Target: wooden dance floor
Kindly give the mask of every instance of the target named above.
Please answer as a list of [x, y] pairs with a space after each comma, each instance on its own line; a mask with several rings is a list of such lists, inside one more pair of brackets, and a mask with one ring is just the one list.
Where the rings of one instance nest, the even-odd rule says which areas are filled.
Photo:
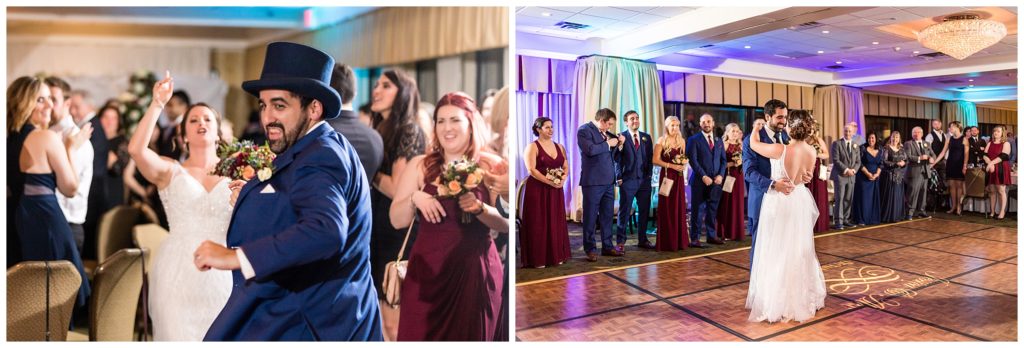
[[516, 338], [522, 341], [1017, 341], [1017, 230], [940, 219], [928, 219], [819, 236], [814, 239], [829, 295], [815, 318], [803, 323], [747, 323], [748, 311], [743, 308], [747, 292], [749, 249], [745, 249], [560, 279], [526, 283], [516, 287]]

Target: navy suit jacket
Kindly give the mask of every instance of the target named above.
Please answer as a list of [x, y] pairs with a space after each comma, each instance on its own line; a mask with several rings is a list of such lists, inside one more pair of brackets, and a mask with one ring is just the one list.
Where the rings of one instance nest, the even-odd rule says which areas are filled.
[[250, 180], [242, 189], [237, 199], [227, 236], [228, 246], [241, 248], [255, 272], [255, 278], [246, 281], [239, 270], [232, 271], [234, 287], [227, 303], [207, 333], [204, 340], [282, 340], [381, 341], [382, 334], [377, 297], [371, 278], [369, 254], [369, 241], [371, 229], [370, 187], [357, 155], [351, 144], [326, 124], [321, 124], [274, 160], [274, 175], [266, 181]]
[[638, 151], [635, 147], [635, 143], [632, 135], [628, 130], [621, 133], [626, 139], [620, 153], [618, 164], [618, 179], [627, 180], [637, 179], [641, 180], [641, 187], [651, 187], [651, 178], [653, 174], [653, 146], [650, 134], [638, 131], [638, 135], [640, 139], [640, 146]]
[[700, 132], [687, 139], [686, 149], [686, 153], [693, 171], [690, 176], [690, 181], [691, 189], [707, 187], [701, 179], [705, 175], [713, 179], [717, 176], [722, 176], [724, 181], [727, 162], [724, 145], [720, 138], [713, 137], [714, 141], [714, 149], [711, 148], [703, 132]]
[[[743, 141], [742, 150], [742, 164], [745, 181], [749, 190], [762, 194], [766, 192], [771, 186], [771, 170], [770, 159], [760, 155], [753, 151], [750, 146], [751, 137], [747, 136]], [[766, 130], [763, 127], [760, 133], [761, 143], [774, 143], [774, 139], [770, 138]], [[781, 137], [784, 142], [789, 142], [789, 135], [784, 131], [782, 131]], [[752, 192], [749, 196], [755, 196]]]
[[616, 173], [615, 162], [619, 151], [609, 147], [607, 142], [602, 136], [601, 132], [592, 122], [588, 122], [578, 128], [577, 137], [577, 144], [580, 149], [582, 155], [581, 165], [580, 186], [613, 185], [616, 179]]

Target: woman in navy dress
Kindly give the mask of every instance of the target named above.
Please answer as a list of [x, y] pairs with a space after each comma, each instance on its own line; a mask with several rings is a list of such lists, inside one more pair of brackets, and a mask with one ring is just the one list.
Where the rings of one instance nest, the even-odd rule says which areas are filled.
[[[459, 194], [458, 198], [438, 197], [441, 172], [446, 163], [465, 158], [475, 160], [485, 172], [507, 165], [496, 155], [484, 152], [484, 134], [480, 127], [482, 120], [472, 99], [462, 92], [448, 93], [440, 99], [434, 112], [434, 135], [432, 145], [426, 155], [413, 157], [399, 179], [395, 197], [390, 209], [390, 220], [394, 227], [403, 230], [413, 222], [414, 216], [419, 215], [419, 235], [410, 252], [408, 269], [402, 287], [397, 340], [402, 341], [488, 341], [494, 339], [502, 310], [503, 266], [489, 231], [508, 231], [508, 222], [494, 207], [497, 194], [483, 184]], [[463, 212], [471, 215], [469, 223], [460, 223]]]
[[881, 204], [881, 222], [890, 223], [904, 220], [907, 213], [907, 209], [905, 193], [905, 183], [907, 159], [907, 155], [902, 146], [901, 137], [899, 131], [893, 131], [886, 146], [883, 148], [882, 161], [883, 172], [880, 184]]
[[88, 280], [69, 225], [57, 201], [56, 192], [68, 197], [73, 197], [79, 184], [69, 155], [88, 140], [92, 130], [88, 125], [77, 133], [63, 140], [60, 133], [46, 131], [53, 109], [49, 86], [40, 80], [32, 77], [21, 77], [13, 82], [8, 91], [8, 126], [25, 135], [22, 149], [16, 158], [23, 185], [14, 218], [22, 254], [22, 261], [42, 261], [67, 260], [74, 264], [81, 276], [82, 280], [76, 302], [77, 307], [86, 304], [91, 291]]
[[948, 156], [946, 163], [946, 178], [950, 193], [950, 209], [946, 214], [962, 215], [962, 207], [961, 203], [964, 196], [965, 188], [964, 184], [967, 167], [966, 155], [969, 147], [966, 137], [962, 133], [962, 127], [959, 122], [954, 121], [949, 124], [948, 129], [952, 136], [946, 143]]
[[556, 182], [547, 177], [548, 170], [561, 169], [565, 175], [569, 171], [564, 148], [552, 140], [553, 128], [551, 118], [539, 117], [535, 122], [531, 130], [539, 139], [527, 146], [523, 155], [526, 166], [530, 171], [530, 176], [527, 180], [522, 206], [524, 219], [520, 234], [520, 242], [523, 267], [540, 268], [559, 265], [571, 257], [571, 253], [566, 220], [565, 200], [563, 188], [566, 182], [565, 176]]
[[874, 133], [868, 133], [866, 144], [861, 150], [861, 161], [862, 165], [857, 175], [852, 208], [852, 220], [859, 225], [875, 225], [880, 223], [880, 196], [879, 179], [882, 174], [882, 158], [877, 137]]

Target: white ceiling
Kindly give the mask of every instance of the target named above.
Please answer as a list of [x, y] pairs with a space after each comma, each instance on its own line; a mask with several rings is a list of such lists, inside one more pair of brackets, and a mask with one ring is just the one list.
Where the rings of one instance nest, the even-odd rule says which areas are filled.
[[[579, 40], [586, 40], [592, 38], [613, 38], [692, 10], [695, 7], [518, 7], [516, 11], [516, 31], [527, 33]], [[574, 30], [558, 28], [555, 24], [563, 21], [589, 25], [587, 28]]]

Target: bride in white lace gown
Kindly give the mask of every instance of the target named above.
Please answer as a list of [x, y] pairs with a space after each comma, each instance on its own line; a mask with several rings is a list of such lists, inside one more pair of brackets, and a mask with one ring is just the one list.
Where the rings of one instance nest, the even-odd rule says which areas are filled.
[[224, 245], [232, 210], [228, 178], [209, 175], [218, 160], [215, 153], [219, 135], [220, 117], [212, 108], [200, 103], [188, 108], [180, 128], [186, 145], [187, 159], [181, 164], [169, 158], [161, 157], [148, 146], [159, 115], [170, 98], [173, 88], [173, 81], [169, 73], [153, 87], [153, 100], [129, 144], [129, 151], [141, 174], [157, 186], [169, 222], [170, 234], [155, 252], [155, 258], [149, 271], [149, 313], [153, 323], [153, 339], [159, 341], [200, 341], [227, 301], [232, 288], [232, 276], [230, 272], [216, 271], [201, 272], [193, 265], [193, 252], [207, 239]]
[[[813, 318], [817, 310], [823, 307], [826, 294], [824, 276], [814, 250], [813, 227], [819, 213], [809, 189], [802, 183], [796, 183], [789, 195], [775, 190], [770, 190], [764, 195], [753, 256], [746, 308], [752, 310], [747, 320], [755, 322], [765, 321], [772, 322], [794, 320], [800, 322]], [[798, 178], [802, 175], [788, 175], [813, 170], [815, 156], [812, 146], [804, 141], [813, 129], [815, 121], [806, 111], [794, 110], [789, 113], [788, 131], [793, 141], [789, 145], [761, 143], [759, 133], [761, 127], [757, 126], [751, 133], [751, 148], [757, 153], [770, 159], [772, 180]]]

